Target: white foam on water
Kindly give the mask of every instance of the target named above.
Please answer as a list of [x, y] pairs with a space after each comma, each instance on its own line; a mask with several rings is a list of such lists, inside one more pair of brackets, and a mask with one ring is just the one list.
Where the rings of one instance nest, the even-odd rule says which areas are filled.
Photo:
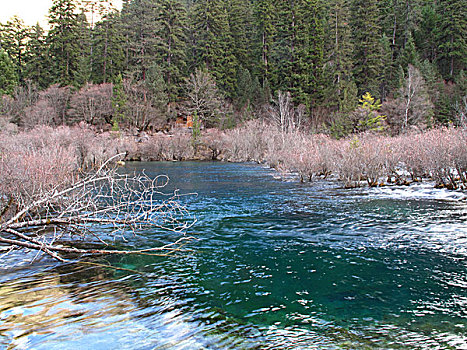
[[467, 200], [467, 192], [463, 191], [443, 189], [434, 188], [434, 183], [424, 183], [420, 184], [413, 184], [409, 186], [391, 186], [376, 188], [372, 188], [369, 192], [369, 196], [397, 199], [426, 199], [445, 200], [460, 201]]

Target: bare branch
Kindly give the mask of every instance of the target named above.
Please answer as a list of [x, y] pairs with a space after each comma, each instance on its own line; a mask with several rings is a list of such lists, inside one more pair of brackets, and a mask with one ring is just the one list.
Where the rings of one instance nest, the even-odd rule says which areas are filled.
[[[152, 254], [162, 251], [177, 251], [181, 245], [193, 238], [184, 236], [186, 232], [196, 221], [179, 202], [179, 195], [177, 191], [167, 194], [162, 191], [169, 181], [166, 176], [149, 177], [143, 172], [139, 174], [127, 174], [119, 172], [111, 165], [122, 153], [109, 159], [95, 172], [67, 187], [61, 189], [57, 186], [48, 191], [44, 191], [39, 198], [19, 209], [12, 217], [0, 224], [0, 241], [7, 252], [17, 248], [32, 249], [46, 254], [60, 261], [65, 261], [65, 254], [87, 255], [92, 254]], [[121, 250], [80, 248], [76, 246], [76, 237], [82, 238], [91, 243], [105, 244], [106, 239], [125, 239], [125, 235], [134, 234], [143, 229], [154, 229], [183, 235], [183, 237], [170, 244], [143, 250]], [[71, 240], [64, 242], [65, 233]], [[97, 231], [101, 232], [98, 236]]]

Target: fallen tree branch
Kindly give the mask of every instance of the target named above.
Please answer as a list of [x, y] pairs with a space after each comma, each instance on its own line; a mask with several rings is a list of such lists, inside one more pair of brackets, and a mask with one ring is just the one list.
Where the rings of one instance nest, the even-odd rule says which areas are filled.
[[[67, 255], [98, 255], [121, 254], [165, 255], [169, 252], [179, 251], [181, 247], [194, 237], [184, 235], [196, 221], [180, 203], [178, 191], [168, 194], [162, 192], [169, 179], [165, 176], [149, 177], [143, 172], [139, 174], [125, 174], [117, 171], [111, 162], [123, 155], [117, 155], [106, 162], [96, 171], [66, 186], [57, 186], [21, 208], [16, 202], [17, 211], [7, 216], [9, 208], [12, 207], [11, 198], [7, 201], [8, 207], [0, 208], [3, 220], [0, 224], [0, 248], [7, 253], [15, 249], [28, 249], [44, 253], [59, 261], [65, 261]], [[106, 249], [108, 239], [126, 239], [125, 236], [132, 235], [143, 229], [162, 231], [183, 235], [173, 242], [157, 247], [139, 250]], [[88, 243], [104, 245], [103, 249], [77, 247], [83, 240]], [[65, 236], [70, 239], [64, 240]]]

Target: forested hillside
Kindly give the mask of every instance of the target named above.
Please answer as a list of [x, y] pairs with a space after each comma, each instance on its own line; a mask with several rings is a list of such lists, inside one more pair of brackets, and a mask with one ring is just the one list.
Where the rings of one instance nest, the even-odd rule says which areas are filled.
[[171, 0], [124, 0], [122, 11], [112, 10], [106, 1], [55, 0], [49, 11], [49, 27], [47, 31], [39, 26], [28, 27], [17, 17], [1, 25], [0, 77], [1, 113], [20, 126], [70, 124], [83, 120], [91, 124], [128, 125], [141, 130], [158, 129], [181, 114], [196, 113], [207, 126], [229, 127], [244, 119], [274, 115], [273, 109], [288, 105], [300, 123], [311, 130], [326, 131], [339, 138], [353, 132], [384, 127], [388, 133], [397, 134], [415, 126], [423, 128], [439, 124], [463, 124], [467, 107], [465, 68], [467, 63], [467, 7], [464, 0]]

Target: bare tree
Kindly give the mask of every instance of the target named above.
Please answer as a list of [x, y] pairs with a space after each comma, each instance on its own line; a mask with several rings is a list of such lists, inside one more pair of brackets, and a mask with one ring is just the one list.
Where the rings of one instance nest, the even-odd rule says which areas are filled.
[[66, 113], [71, 94], [70, 87], [60, 87], [57, 85], [52, 85], [46, 90], [39, 92], [37, 99], [34, 104], [30, 105], [24, 109], [24, 114], [21, 118], [21, 124], [28, 128], [32, 128], [38, 125], [62, 125], [66, 123]]
[[131, 127], [135, 128], [139, 131], [145, 131], [152, 128], [155, 129], [161, 129], [166, 122], [166, 116], [159, 106], [158, 107], [159, 102], [155, 101], [153, 97], [144, 82], [137, 82], [130, 79], [125, 79], [123, 83], [124, 89], [127, 99], [125, 107], [125, 116], [126, 120], [124, 122], [129, 124]]
[[397, 131], [407, 130], [410, 125], [422, 124], [428, 120], [432, 112], [433, 106], [427, 92], [426, 84], [419, 70], [413, 66], [409, 64], [407, 75], [404, 84], [399, 91], [399, 96], [397, 99], [388, 101], [383, 108], [388, 116], [388, 123], [392, 125]]
[[[184, 235], [186, 230], [194, 224], [195, 220], [189, 217], [185, 208], [179, 204], [179, 193], [166, 194], [161, 191], [168, 183], [167, 176], [159, 176], [153, 179], [144, 174], [120, 174], [111, 164], [119, 155], [110, 159], [92, 174], [65, 186], [57, 185], [40, 193], [33, 201], [21, 200], [1, 194], [0, 207], [0, 241], [2, 250], [7, 252], [17, 249], [29, 249], [44, 253], [60, 261], [65, 261], [69, 254], [79, 255], [128, 254], [143, 254], [156, 255], [172, 251], [191, 238]], [[79, 243], [79, 238], [89, 242], [107, 245], [106, 240], [119, 237], [125, 239], [126, 234], [134, 234], [141, 229], [158, 229], [182, 234], [181, 238], [172, 243], [163, 246], [140, 250], [125, 250], [84, 248]], [[101, 235], [106, 231], [106, 237]]]
[[113, 114], [113, 110], [111, 101], [112, 97], [112, 84], [107, 83], [98, 85], [91, 84], [87, 84], [74, 94], [70, 101], [71, 114], [76, 118], [76, 121], [84, 121], [87, 123], [94, 125], [100, 125], [106, 123], [110, 123]]
[[267, 107], [268, 113], [273, 121], [277, 125], [280, 130], [282, 135], [300, 129], [305, 115], [306, 109], [305, 105], [300, 105], [295, 109], [290, 92], [284, 92], [279, 90], [277, 94], [277, 100], [274, 100], [272, 107], [271, 105]]
[[467, 126], [467, 95], [461, 98], [461, 101], [456, 101], [455, 106], [456, 113], [457, 115], [457, 119], [459, 126], [466, 128]]
[[197, 69], [195, 73], [190, 75], [190, 77], [187, 81], [186, 88], [190, 106], [189, 108], [191, 113], [197, 113], [203, 123], [208, 127], [214, 126], [219, 123], [220, 119], [222, 104], [222, 100], [221, 95], [212, 76], [207, 70]]

